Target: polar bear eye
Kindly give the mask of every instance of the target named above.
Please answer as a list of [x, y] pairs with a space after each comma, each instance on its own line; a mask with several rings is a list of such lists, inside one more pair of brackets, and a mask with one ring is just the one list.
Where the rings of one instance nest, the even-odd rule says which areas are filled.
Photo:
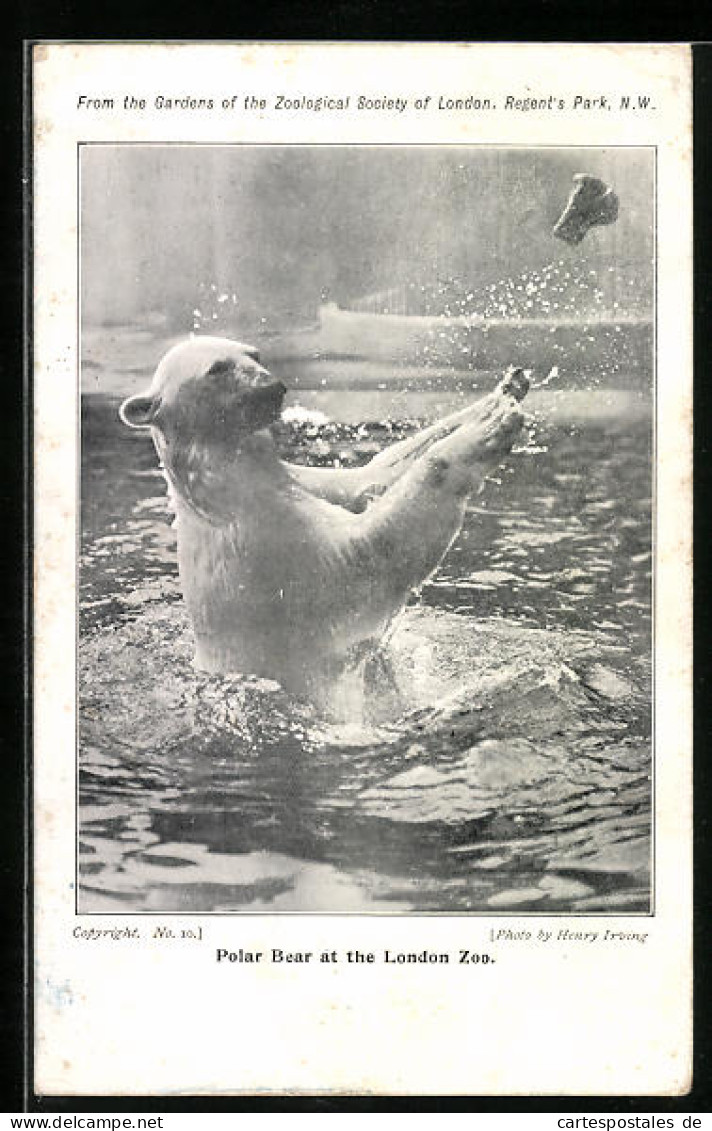
[[229, 389], [233, 387], [235, 382], [246, 392], [272, 385], [274, 380], [270, 372], [254, 360], [246, 357], [242, 363], [232, 358], [219, 359], [212, 363], [203, 376], [211, 379], [225, 382]]
[[205, 376], [235, 376], [236, 369], [236, 365], [233, 359], [228, 358], [214, 361], [206, 372]]

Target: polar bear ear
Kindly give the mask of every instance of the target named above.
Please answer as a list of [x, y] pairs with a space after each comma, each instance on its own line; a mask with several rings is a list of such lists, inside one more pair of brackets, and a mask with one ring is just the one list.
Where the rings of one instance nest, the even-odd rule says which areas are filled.
[[142, 428], [149, 427], [155, 419], [160, 405], [158, 398], [147, 395], [136, 395], [125, 400], [119, 410], [120, 417], [125, 424], [133, 428]]

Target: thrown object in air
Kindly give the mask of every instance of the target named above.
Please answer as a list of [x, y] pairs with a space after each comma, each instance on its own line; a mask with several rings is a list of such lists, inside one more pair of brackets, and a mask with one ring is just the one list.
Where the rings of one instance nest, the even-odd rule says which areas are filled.
[[552, 231], [555, 236], [570, 244], [579, 244], [591, 227], [613, 224], [618, 217], [619, 203], [618, 197], [611, 187], [601, 180], [588, 174], [574, 174], [574, 185], [564, 210]]

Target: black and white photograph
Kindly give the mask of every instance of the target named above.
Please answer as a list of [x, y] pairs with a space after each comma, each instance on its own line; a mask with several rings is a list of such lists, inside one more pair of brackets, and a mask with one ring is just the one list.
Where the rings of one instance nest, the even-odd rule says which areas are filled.
[[586, 146], [579, 146], [95, 143], [78, 146], [81, 399], [77, 777], [77, 911], [82, 914], [641, 915], [654, 911], [652, 630], [656, 239], [654, 146]]
[[689, 44], [121, 42], [35, 44], [32, 55], [31, 375], [33, 480], [32, 946], [35, 1091], [48, 1097], [411, 1096], [685, 1096], [692, 1082], [692, 70]]

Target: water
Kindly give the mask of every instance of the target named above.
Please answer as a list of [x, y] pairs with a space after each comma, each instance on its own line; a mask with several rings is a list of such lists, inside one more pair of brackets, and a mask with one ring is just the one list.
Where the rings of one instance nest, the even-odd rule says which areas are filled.
[[[624, 272], [613, 263], [604, 272], [594, 269], [585, 257], [580, 259], [560, 258], [546, 263], [538, 268], [520, 272], [484, 285], [473, 285], [471, 277], [460, 279], [450, 273], [444, 280], [428, 285], [412, 284], [357, 300], [353, 305], [356, 310], [387, 314], [429, 315], [453, 317], [474, 315], [486, 319], [506, 318], [511, 322], [522, 319], [539, 318], [574, 319], [583, 325], [589, 319], [650, 314], [651, 281], [648, 276], [652, 266], [646, 263]], [[202, 310], [195, 312], [197, 330], [209, 320], [217, 321], [221, 315], [209, 291], [201, 299]], [[235, 300], [235, 296], [221, 295], [219, 301]]]
[[[266, 680], [206, 677], [191, 668], [192, 646], [177, 579], [174, 533], [151, 442], [122, 428], [116, 417], [117, 396], [91, 395], [83, 405], [81, 604], [80, 608], [79, 909], [86, 912], [202, 912], [461, 913], [644, 912], [650, 909], [651, 768], [650, 669], [650, 420], [642, 413], [614, 422], [583, 413], [580, 423], [539, 424], [535, 439], [472, 501], [463, 531], [437, 573], [414, 598], [392, 634], [391, 651], [409, 704], [406, 715], [380, 727], [328, 722]], [[362, 394], [340, 391], [340, 422], [296, 419], [283, 428], [280, 442], [288, 457], [325, 463], [363, 461], [431, 411], [427, 398], [407, 397], [402, 415], [365, 420]], [[310, 404], [331, 416], [335, 393], [312, 394]]]

